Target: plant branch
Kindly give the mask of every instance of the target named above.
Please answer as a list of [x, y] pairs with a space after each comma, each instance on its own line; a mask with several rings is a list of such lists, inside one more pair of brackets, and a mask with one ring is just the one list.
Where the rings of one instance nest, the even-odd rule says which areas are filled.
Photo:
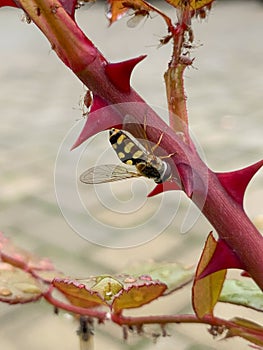
[[150, 140], [156, 143], [165, 129], [161, 143], [161, 147], [169, 154], [174, 154], [171, 159], [178, 171], [186, 194], [193, 200], [217, 231], [219, 235], [237, 255], [244, 264], [246, 269], [259, 286], [263, 289], [263, 238], [251, 222], [239, 204], [235, 202], [222, 185], [215, 174], [207, 168], [198, 155], [191, 141], [187, 144], [170, 128], [163, 121], [151, 108], [147, 106], [141, 97], [132, 89], [128, 93], [120, 91], [110, 80], [105, 71], [107, 61], [80, 29], [58, 1], [50, 0], [19, 0], [22, 7], [47, 37], [53, 48], [61, 59], [93, 93], [103, 98], [109, 105], [113, 105], [122, 115], [131, 114], [143, 124], [145, 112], [147, 116], [147, 124], [154, 126], [149, 131]]

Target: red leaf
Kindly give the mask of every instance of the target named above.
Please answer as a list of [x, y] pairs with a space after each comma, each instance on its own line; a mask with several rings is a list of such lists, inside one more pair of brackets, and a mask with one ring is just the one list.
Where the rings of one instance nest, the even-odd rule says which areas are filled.
[[263, 160], [260, 161], [245, 168], [237, 170], [232, 172], [222, 173], [218, 173], [216, 174], [221, 184], [236, 202], [243, 206], [244, 193], [250, 181], [257, 171], [261, 168], [263, 164]]
[[244, 269], [243, 265], [237, 256], [231, 248], [226, 244], [224, 240], [220, 239], [216, 242], [216, 246], [213, 255], [212, 255], [210, 260], [207, 265], [203, 270], [198, 277], [200, 279], [205, 277], [215, 272], [226, 269], [231, 268]]
[[147, 56], [143, 55], [129, 60], [117, 63], [108, 63], [105, 68], [106, 75], [107, 75], [110, 80], [114, 85], [116, 87], [122, 92], [129, 93], [131, 88], [130, 86], [130, 82], [131, 74], [135, 66]]
[[71, 149], [72, 150], [80, 145], [89, 138], [99, 132], [109, 129], [114, 126], [115, 127], [120, 127], [122, 124], [122, 119], [119, 113], [110, 106], [109, 106], [107, 102], [100, 97], [94, 94], [93, 99], [93, 103], [89, 114], [83, 129], [82, 129], [81, 133]]

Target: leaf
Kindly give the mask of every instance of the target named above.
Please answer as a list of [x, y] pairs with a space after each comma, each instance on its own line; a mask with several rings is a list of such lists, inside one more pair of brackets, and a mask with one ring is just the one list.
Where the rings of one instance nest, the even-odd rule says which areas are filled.
[[0, 300], [11, 304], [24, 303], [31, 302], [39, 299], [44, 291], [46, 287], [39, 282], [27, 272], [26, 272], [7, 263], [2, 262], [0, 265]]
[[120, 291], [120, 292], [114, 299], [112, 304], [112, 308], [117, 314], [124, 309], [135, 308], [140, 307], [156, 299], [163, 294], [166, 289], [167, 288], [165, 284], [159, 282], [149, 281], [143, 281], [141, 285], [133, 285]]
[[174, 7], [181, 10], [185, 10], [187, 8], [194, 11], [199, 10], [207, 6], [211, 5], [214, 0], [187, 0], [189, 1], [181, 0], [166, 0], [166, 2], [167, 2]]
[[120, 0], [108, 0], [109, 8], [109, 12], [108, 10], [107, 16], [111, 24], [120, 19], [127, 13], [129, 9], [133, 9], [135, 11], [144, 11], [148, 12], [151, 10], [151, 6], [148, 5], [145, 1], [141, 0], [134, 0], [130, 1]]
[[53, 285], [68, 299], [71, 304], [79, 307], [88, 308], [94, 307], [102, 305], [106, 305], [106, 303], [103, 299], [99, 292], [91, 290], [87, 285], [91, 279], [85, 280], [74, 280], [55, 278], [53, 281]]
[[0, 232], [0, 256], [3, 261], [27, 271], [38, 270], [54, 270], [54, 267], [48, 258], [40, 258], [25, 250], [16, 246]]
[[230, 328], [229, 328], [227, 333], [225, 337], [225, 339], [232, 337], [237, 336], [241, 337], [257, 345], [263, 345], [263, 327], [260, 325], [252, 321], [237, 317], [230, 320], [236, 325]]
[[60, 292], [64, 294], [71, 304], [79, 307], [88, 308], [102, 306], [102, 305], [111, 307], [115, 312], [119, 312], [125, 308], [136, 308], [148, 303], [163, 294], [167, 287], [165, 284], [158, 281], [154, 281], [148, 276], [143, 275], [141, 276], [135, 277], [125, 274], [113, 277], [106, 275], [104, 275], [93, 277], [83, 280], [74, 280], [59, 278], [54, 279], [53, 284]]
[[221, 270], [201, 279], [198, 278], [202, 273], [211, 259], [213, 255], [217, 245], [217, 243], [211, 232], [208, 237], [199, 262], [197, 267], [195, 279], [194, 284], [192, 290], [192, 304], [195, 312], [198, 317], [201, 318], [206, 315], [213, 315], [213, 309], [217, 302], [220, 295], [225, 278], [226, 274], [226, 270]]
[[143, 0], [108, 0], [109, 9], [107, 15], [108, 18], [110, 22], [110, 25], [116, 21], [122, 18], [130, 9], [134, 11], [134, 16], [148, 16], [151, 10], [157, 13], [163, 18], [167, 25], [169, 31], [173, 27], [171, 19], [165, 14], [157, 8], [147, 2]]
[[142, 274], [149, 277], [150, 279], [159, 281], [166, 284], [167, 288], [164, 294], [166, 295], [182, 287], [188, 283], [193, 280], [194, 272], [192, 268], [186, 267], [176, 263], [168, 263], [146, 262], [136, 264], [133, 268], [129, 269], [131, 276], [142, 276]]
[[259, 311], [263, 311], [263, 294], [261, 290], [255, 283], [252, 279], [244, 279], [240, 280], [226, 280], [223, 287], [219, 300], [219, 301], [233, 304], [240, 305], [254, 309]]

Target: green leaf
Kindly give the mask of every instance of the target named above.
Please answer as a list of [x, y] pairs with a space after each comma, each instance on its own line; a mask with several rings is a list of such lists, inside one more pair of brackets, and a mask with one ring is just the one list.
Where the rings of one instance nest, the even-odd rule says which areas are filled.
[[167, 288], [164, 294], [168, 294], [182, 287], [193, 280], [194, 272], [193, 268], [185, 267], [179, 264], [175, 263], [166, 263], [146, 262], [142, 262], [137, 264], [132, 268], [130, 268], [128, 272], [133, 276], [137, 277], [143, 275], [147, 275], [153, 280], [158, 280], [163, 283], [167, 284]]
[[32, 302], [40, 298], [46, 287], [28, 273], [7, 263], [2, 262], [0, 265], [0, 301], [5, 302], [12, 304]]
[[240, 305], [261, 311], [263, 311], [263, 294], [261, 290], [255, 283], [251, 278], [245, 278], [241, 280], [226, 280], [225, 282], [220, 296], [219, 301], [224, 302]]
[[211, 233], [210, 233], [205, 244], [196, 272], [196, 276], [192, 290], [192, 304], [195, 312], [198, 317], [201, 318], [206, 315], [213, 315], [214, 306], [215, 306], [217, 302], [222, 289], [226, 274], [226, 270], [221, 270], [205, 277], [201, 279], [198, 278], [202, 273], [211, 259], [213, 255], [216, 248], [217, 242]]

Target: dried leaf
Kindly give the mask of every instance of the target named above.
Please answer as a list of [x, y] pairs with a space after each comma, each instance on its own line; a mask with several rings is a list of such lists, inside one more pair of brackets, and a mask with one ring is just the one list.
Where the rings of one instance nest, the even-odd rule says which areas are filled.
[[219, 301], [233, 304], [240, 305], [261, 311], [263, 311], [263, 294], [261, 290], [255, 283], [252, 279], [246, 279], [239, 280], [226, 280], [223, 287], [219, 300]]
[[108, 0], [109, 8], [107, 15], [108, 18], [111, 24], [116, 21], [120, 19], [127, 13], [129, 9], [131, 9], [135, 11], [141, 11], [139, 12], [146, 11], [148, 14], [151, 9], [151, 8], [147, 3], [142, 0], [134, 0], [130, 1], [120, 0]]
[[169, 4], [178, 9], [183, 10], [188, 9], [192, 11], [192, 10], [194, 11], [199, 10], [207, 6], [211, 5], [214, 0], [187, 0], [189, 1], [181, 0], [166, 0]]
[[199, 262], [196, 273], [194, 284], [192, 290], [192, 304], [195, 312], [198, 317], [201, 318], [206, 315], [213, 315], [213, 311], [214, 307], [217, 302], [220, 295], [225, 278], [226, 274], [226, 270], [221, 270], [201, 279], [199, 277], [208, 264], [212, 257], [216, 248], [217, 243], [211, 232], [208, 237]]
[[0, 301], [5, 302], [12, 304], [32, 302], [40, 298], [46, 287], [43, 285], [28, 273], [7, 263], [0, 263]]

